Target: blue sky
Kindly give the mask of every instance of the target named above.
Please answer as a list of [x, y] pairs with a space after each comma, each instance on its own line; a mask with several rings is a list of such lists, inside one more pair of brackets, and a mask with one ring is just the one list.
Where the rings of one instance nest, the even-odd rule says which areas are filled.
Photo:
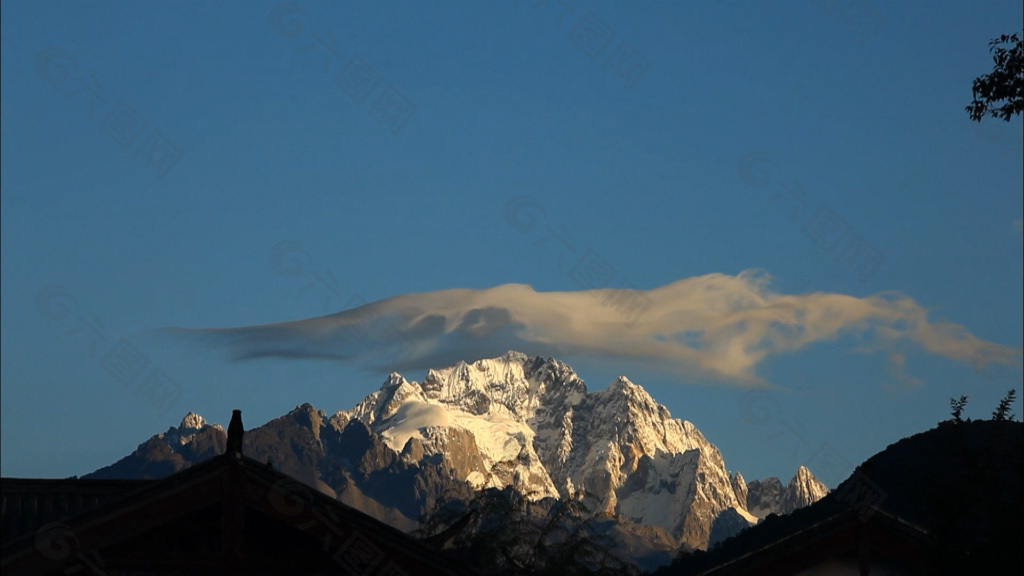
[[[559, 2], [164, 3], [160, 2], [4, 2], [2, 6], [2, 296], [2, 467], [4, 476], [60, 477], [86, 473], [116, 460], [193, 410], [222, 425], [240, 407], [248, 427], [258, 425], [306, 401], [333, 414], [378, 388], [386, 374], [371, 362], [268, 358], [231, 363], [211, 348], [151, 337], [153, 329], [240, 327], [308, 319], [394, 296], [516, 283], [544, 292], [623, 286], [648, 291], [682, 280], [757, 270], [771, 295], [805, 301], [818, 292], [863, 300], [891, 292], [910, 298], [933, 326], [957, 325], [1014, 359], [979, 371], [947, 341], [929, 349], [922, 338], [886, 339], [883, 331], [906, 324], [844, 326], [808, 344], [767, 354], [744, 383], [717, 373], [655, 369], [649, 361], [577, 347], [560, 356], [597, 390], [623, 372], [721, 448], [728, 467], [750, 478], [791, 475], [804, 463], [832, 487], [869, 455], [948, 416], [948, 397], [969, 394], [968, 417], [987, 417], [1008, 388], [1022, 389], [1021, 121], [971, 123], [964, 112], [973, 78], [991, 69], [988, 40], [1020, 28], [1020, 2], [837, 2], [805, 2]], [[426, 370], [413, 366], [403, 374], [419, 381]]]

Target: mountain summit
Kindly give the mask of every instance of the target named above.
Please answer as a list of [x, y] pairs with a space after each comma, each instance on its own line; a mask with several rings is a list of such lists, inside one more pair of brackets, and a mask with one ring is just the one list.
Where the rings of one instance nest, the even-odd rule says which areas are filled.
[[[418, 519], [446, 496], [470, 497], [475, 490], [512, 488], [530, 500], [582, 498], [589, 509], [656, 532], [690, 548], [707, 548], [717, 518], [716, 539], [725, 538], [771, 512], [784, 512], [814, 502], [828, 491], [802, 466], [785, 489], [776, 478], [746, 483], [741, 475], [727, 471], [722, 454], [692, 423], [675, 418], [640, 386], [621, 375], [606, 389], [592, 393], [571, 367], [559, 361], [510, 352], [502, 356], [428, 371], [422, 382], [410, 381], [395, 372], [354, 407], [329, 416], [307, 405], [245, 434], [245, 452], [403, 529], [414, 529]], [[200, 416], [190, 413], [179, 427], [153, 438], [127, 459], [95, 474], [102, 477], [131, 476], [131, 470], [178, 469], [222, 443], [223, 428], [209, 426]], [[156, 467], [148, 458], [169, 461]]]

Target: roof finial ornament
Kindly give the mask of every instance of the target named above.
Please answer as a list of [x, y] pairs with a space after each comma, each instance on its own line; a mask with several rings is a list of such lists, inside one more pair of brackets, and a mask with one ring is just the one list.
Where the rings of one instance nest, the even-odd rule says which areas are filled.
[[242, 453], [244, 429], [241, 417], [241, 410], [235, 409], [229, 424], [227, 434], [226, 453], [235, 455], [236, 458], [240, 458]]

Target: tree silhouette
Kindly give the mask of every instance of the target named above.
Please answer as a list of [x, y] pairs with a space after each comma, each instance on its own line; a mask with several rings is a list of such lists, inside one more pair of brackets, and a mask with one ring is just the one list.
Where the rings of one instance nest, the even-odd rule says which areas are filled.
[[967, 403], [968, 397], [963, 395], [958, 399], [951, 398], [950, 401], [951, 412], [954, 422], [958, 424], [962, 422], [961, 415]]
[[500, 490], [492, 488], [481, 491], [470, 502], [451, 502], [437, 507], [422, 520], [418, 535], [427, 541], [444, 549], [491, 576], [572, 576], [577, 575], [602, 576], [637, 575], [640, 571], [636, 566], [616, 556], [612, 551], [613, 543], [595, 527], [595, 518], [583, 503], [584, 493], [564, 499], [532, 503], [530, 498], [538, 494], [521, 495], [510, 486]]
[[1011, 406], [1015, 401], [1016, 391], [1015, 389], [1010, 389], [1000, 402], [996, 410], [992, 415], [992, 419], [996, 421], [1011, 421], [1015, 419], [1015, 415], [1009, 411]]
[[1020, 114], [1024, 111], [1024, 45], [1017, 33], [1010, 35], [1003, 35], [989, 42], [990, 51], [993, 55], [994, 68], [991, 73], [981, 75], [974, 80], [972, 89], [973, 101], [965, 109], [973, 121], [980, 122], [983, 117], [987, 115], [1009, 121], [1012, 116]]

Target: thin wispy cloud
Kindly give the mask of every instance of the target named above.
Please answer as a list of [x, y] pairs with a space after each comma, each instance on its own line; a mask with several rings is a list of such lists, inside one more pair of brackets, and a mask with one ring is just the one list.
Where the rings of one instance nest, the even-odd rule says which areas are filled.
[[487, 289], [458, 289], [400, 295], [330, 315], [305, 320], [259, 326], [204, 330], [172, 329], [174, 333], [226, 352], [233, 359], [267, 358], [323, 358], [349, 362], [368, 369], [399, 370], [423, 369], [475, 358], [497, 356], [512, 348], [530, 354], [561, 356], [597, 356], [619, 362], [634, 363], [686, 376], [750, 386], [764, 383], [757, 373], [758, 365], [771, 357], [795, 353], [818, 343], [846, 339], [856, 341], [861, 352], [884, 354], [901, 374], [906, 352], [916, 349], [981, 368], [1019, 365], [1021, 350], [982, 340], [961, 325], [929, 318], [928, 311], [911, 298], [898, 293], [881, 293], [861, 298], [837, 293], [782, 294], [771, 289], [769, 275], [750, 270], [737, 275], [713, 274], [683, 279], [649, 291], [629, 291], [649, 303], [640, 317], [625, 318], [618, 309], [601, 304], [614, 295], [611, 290], [538, 292], [528, 285], [509, 284]]

